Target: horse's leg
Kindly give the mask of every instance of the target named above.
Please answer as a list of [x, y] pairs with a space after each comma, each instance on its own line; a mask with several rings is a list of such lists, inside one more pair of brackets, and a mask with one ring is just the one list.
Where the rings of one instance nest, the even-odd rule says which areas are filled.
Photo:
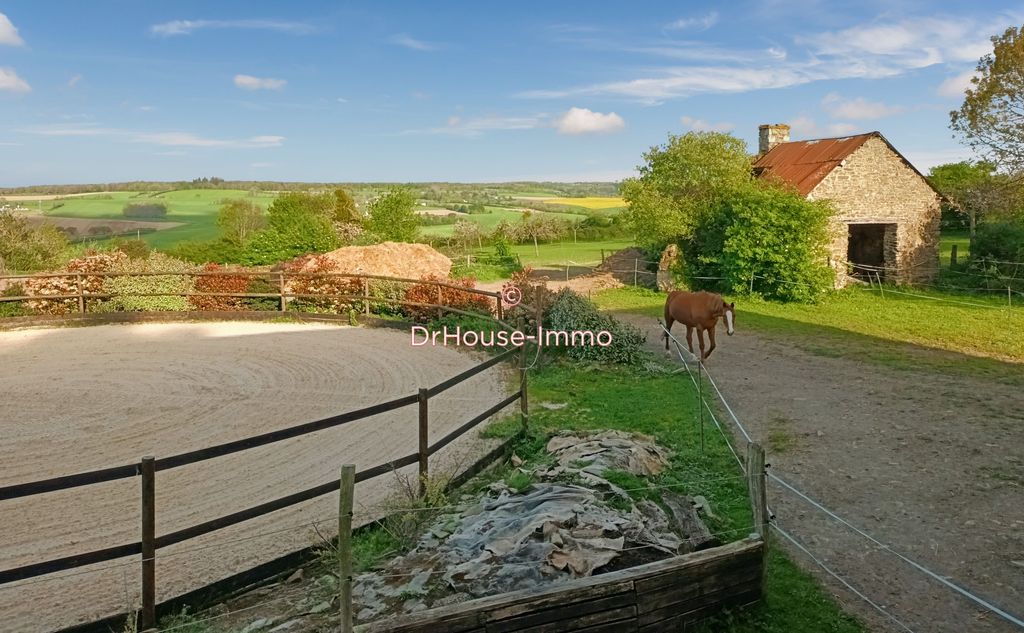
[[710, 357], [711, 354], [716, 347], [715, 332], [716, 334], [716, 326], [712, 326], [708, 331], [709, 342], [710, 344], [705, 358]]
[[704, 328], [701, 326], [697, 326], [697, 336], [699, 345], [700, 353], [700, 360], [702, 361], [706, 359], [705, 351], [704, 332]]
[[687, 331], [686, 336], [689, 350], [691, 354], [694, 354], [693, 341], [692, 336], [694, 327], [687, 325]]
[[665, 348], [667, 352], [671, 348], [669, 347], [670, 343], [669, 336], [671, 330], [674, 323], [673, 319], [666, 308], [666, 312], [665, 319], [666, 323], [665, 328], [666, 328], [666, 332], [664, 336], [665, 340]]

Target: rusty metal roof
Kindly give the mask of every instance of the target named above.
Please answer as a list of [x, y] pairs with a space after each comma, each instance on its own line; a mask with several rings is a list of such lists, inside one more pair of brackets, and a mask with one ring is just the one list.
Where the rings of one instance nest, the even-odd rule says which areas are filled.
[[847, 157], [862, 146], [869, 138], [881, 136], [878, 131], [845, 137], [787, 142], [779, 144], [755, 161], [753, 168], [756, 175], [763, 178], [774, 177], [792, 185], [804, 196], [808, 195], [825, 177]]

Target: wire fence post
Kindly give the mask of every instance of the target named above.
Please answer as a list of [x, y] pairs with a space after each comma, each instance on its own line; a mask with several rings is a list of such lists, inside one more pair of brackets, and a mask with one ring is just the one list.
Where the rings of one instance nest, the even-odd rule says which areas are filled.
[[[528, 399], [527, 392], [527, 345], [524, 339], [521, 349], [519, 362], [520, 384], [520, 399], [521, 429], [523, 434], [525, 435], [529, 427]], [[520, 316], [519, 323], [519, 329], [525, 335], [525, 320]]]
[[767, 560], [769, 529], [769, 515], [767, 507], [765, 453], [763, 447], [759, 443], [751, 442], [747, 445], [746, 466], [746, 471], [753, 518], [754, 529], [761, 538], [763, 545], [762, 578], [763, 583]]
[[701, 454], [703, 455], [705, 451], [705, 442], [704, 419], [703, 410], [704, 412], [704, 401], [702, 393], [703, 377], [703, 365], [702, 361], [698, 361], [698, 378], [697, 382], [698, 392], [698, 410], [699, 418], [700, 440]]
[[139, 629], [144, 630], [156, 627], [155, 602], [155, 461], [154, 456], [144, 456], [141, 460], [140, 468], [141, 480], [141, 556], [142, 560], [141, 595], [141, 609], [139, 619]]
[[755, 274], [752, 273], [750, 281], [749, 292], [749, 294], [753, 295], [754, 289]]
[[636, 286], [638, 285], [638, 258], [634, 258], [634, 281], [633, 285]]
[[280, 312], [287, 312], [287, 301], [286, 294], [285, 275], [284, 271], [280, 271], [279, 276]]
[[536, 324], [537, 348], [536, 358], [539, 362], [541, 356], [542, 346], [540, 339], [542, 335], [541, 331], [543, 323], [544, 303], [546, 292], [546, 287], [542, 284], [537, 286], [535, 304], [535, 320]]
[[495, 297], [496, 307], [496, 314], [497, 320], [502, 321], [504, 318], [504, 314], [503, 297], [501, 292]]
[[566, 280], [568, 283], [570, 276], [570, 264], [568, 260], [567, 259], [566, 266]]
[[958, 253], [958, 245], [954, 243], [951, 247], [950, 262], [950, 267], [954, 269], [957, 265]]
[[81, 314], [85, 314], [86, 308], [83, 285], [82, 276], [81, 274], [76, 274], [76, 282], [78, 298], [79, 311]]
[[876, 271], [875, 274], [878, 284], [881, 296], [884, 298], [885, 294], [880, 275], [880, 273]]
[[347, 464], [341, 467], [340, 480], [339, 515], [338, 554], [339, 575], [340, 581], [339, 592], [341, 623], [340, 633], [352, 633], [353, 629], [352, 589], [353, 581], [352, 544], [352, 526], [355, 472], [355, 465]]
[[364, 314], [369, 317], [370, 314], [370, 305], [369, 284], [369, 280], [365, 276], [362, 280], [362, 287], [364, 299]]
[[418, 432], [419, 494], [421, 498], [426, 497], [427, 487], [427, 480], [429, 473], [428, 434], [429, 430], [428, 425], [428, 403], [429, 397], [427, 388], [420, 388], [418, 394]]

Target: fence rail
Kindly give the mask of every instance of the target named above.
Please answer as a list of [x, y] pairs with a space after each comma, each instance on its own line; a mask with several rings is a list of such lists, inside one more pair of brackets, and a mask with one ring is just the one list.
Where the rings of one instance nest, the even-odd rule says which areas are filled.
[[[475, 416], [432, 444], [428, 445], [429, 418], [426, 406], [430, 399], [490, 368], [518, 355], [521, 366], [528, 351], [525, 345], [521, 348], [513, 348], [486, 360], [432, 387], [421, 389], [416, 393], [323, 419], [158, 459], [147, 456], [136, 463], [0, 487], [0, 501], [33, 496], [117, 480], [141, 476], [142, 520], [142, 538], [138, 541], [0, 570], [0, 585], [6, 584], [135, 555], [142, 554], [142, 597], [154, 595], [155, 576], [146, 573], [158, 550], [340, 490], [340, 480], [334, 480], [258, 504], [252, 507], [158, 536], [153, 521], [147, 522], [146, 508], [154, 507], [156, 473], [290, 439], [417, 404], [421, 407], [418, 448], [415, 452], [355, 473], [355, 482], [362, 482], [418, 463], [421, 482], [428, 474], [430, 456], [517, 400], [525, 400], [527, 381], [521, 380], [517, 391]], [[155, 605], [144, 599], [140, 621], [150, 626], [155, 622]]]

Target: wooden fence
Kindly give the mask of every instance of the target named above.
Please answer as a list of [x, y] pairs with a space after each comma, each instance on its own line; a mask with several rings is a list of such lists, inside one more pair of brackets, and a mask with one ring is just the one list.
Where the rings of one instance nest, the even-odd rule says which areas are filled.
[[572, 581], [544, 590], [526, 590], [473, 600], [450, 606], [379, 620], [355, 627], [356, 633], [556, 633], [569, 632], [604, 633], [623, 632], [646, 633], [687, 631], [691, 626], [726, 609], [745, 607], [761, 599], [765, 544], [758, 535], [722, 546], [614, 572]]
[[[154, 627], [156, 619], [155, 589], [156, 585], [155, 562], [160, 549], [340, 490], [340, 480], [334, 480], [185, 528], [158, 535], [154, 509], [157, 473], [336, 427], [383, 413], [417, 405], [419, 417], [418, 449], [400, 458], [354, 473], [354, 483], [366, 481], [418, 463], [421, 482], [428, 473], [430, 457], [468, 431], [517, 400], [521, 401], [522, 425], [526, 425], [527, 380], [525, 368], [527, 349], [525, 345], [496, 355], [436, 385], [402, 397], [326, 418], [167, 457], [143, 456], [139, 462], [68, 475], [0, 487], [0, 502], [25, 497], [136, 477], [140, 479], [141, 521], [141, 537], [139, 541], [42, 561], [0, 571], [0, 585], [11, 583], [130, 556], [140, 556], [142, 608], [139, 617], [141, 630]], [[474, 376], [519, 355], [520, 388], [506, 398], [476, 415], [434, 443], [428, 441], [430, 399]]]
[[[505, 312], [501, 293], [466, 287], [439, 280], [413, 279], [376, 275], [339, 273], [266, 271], [194, 271], [190, 272], [149, 272], [115, 273], [110, 272], [50, 273], [15, 275], [0, 275], [0, 289], [30, 280], [66, 279], [75, 291], [55, 294], [17, 295], [0, 296], [0, 302], [18, 302], [75, 301], [72, 311], [83, 315], [89, 311], [90, 301], [111, 299], [119, 296], [241, 299], [277, 299], [278, 312], [286, 312], [295, 299], [330, 299], [348, 303], [369, 316], [373, 303], [424, 308], [476, 317], [496, 318], [502, 326], [512, 330], [512, 325], [504, 322]], [[87, 292], [86, 281], [91, 278], [106, 279], [115, 277], [185, 277], [189, 278], [210, 277], [265, 279], [272, 282], [276, 292], [134, 292], [120, 294]], [[373, 281], [432, 286], [436, 289], [437, 303], [417, 302], [370, 294]], [[288, 291], [289, 282], [306, 279], [351, 280], [361, 286], [358, 294], [298, 293]], [[445, 288], [481, 297], [495, 305], [490, 313], [463, 310], [443, 303], [443, 293]]]

